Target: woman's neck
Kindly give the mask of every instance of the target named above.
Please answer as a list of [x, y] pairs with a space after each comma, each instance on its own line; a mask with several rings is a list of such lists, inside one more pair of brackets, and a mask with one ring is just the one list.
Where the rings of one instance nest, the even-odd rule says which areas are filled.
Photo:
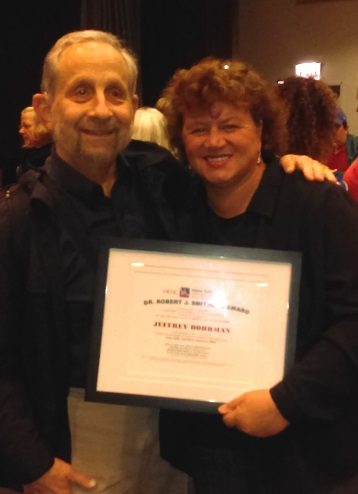
[[212, 210], [220, 217], [228, 219], [235, 217], [245, 212], [260, 182], [266, 167], [265, 163], [261, 161], [260, 164], [256, 165], [251, 174], [242, 180], [226, 186], [221, 187], [216, 185], [206, 184], [208, 203]]

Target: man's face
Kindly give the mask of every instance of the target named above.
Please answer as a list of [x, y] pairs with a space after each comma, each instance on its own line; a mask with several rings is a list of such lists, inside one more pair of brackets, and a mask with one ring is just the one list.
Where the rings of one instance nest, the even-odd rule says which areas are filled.
[[52, 129], [57, 153], [65, 161], [75, 168], [82, 169], [92, 165], [96, 166], [113, 164], [117, 156], [127, 145], [130, 139], [132, 122], [137, 100], [129, 91], [128, 82], [128, 70], [125, 60], [115, 49], [106, 43], [92, 42], [85, 42], [65, 49], [60, 58], [58, 75], [54, 94], [49, 106], [49, 124]]
[[22, 137], [23, 141], [23, 147], [33, 147], [33, 129], [35, 125], [35, 114], [30, 111], [25, 111], [21, 116], [20, 122], [19, 133]]
[[337, 123], [336, 128], [336, 135], [335, 144], [336, 148], [338, 148], [344, 145], [345, 145], [347, 138], [348, 132], [348, 128], [347, 128], [343, 125], [338, 125]]
[[261, 148], [261, 126], [257, 126], [253, 120], [249, 111], [244, 107], [239, 107], [223, 102], [216, 102], [211, 108], [193, 111], [188, 111], [184, 114], [182, 136], [187, 158], [192, 169], [202, 177], [208, 187], [213, 188], [231, 187], [244, 180], [251, 174], [256, 165]]

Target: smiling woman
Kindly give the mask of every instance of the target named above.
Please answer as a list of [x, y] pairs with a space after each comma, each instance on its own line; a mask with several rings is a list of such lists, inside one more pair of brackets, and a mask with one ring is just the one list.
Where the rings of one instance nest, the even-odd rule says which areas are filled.
[[[205, 182], [210, 204], [223, 217], [231, 217], [244, 211], [248, 204], [256, 187], [251, 187], [250, 184], [257, 184], [263, 174], [265, 167], [261, 157], [261, 138], [262, 126], [256, 124], [246, 106], [235, 106], [231, 104], [218, 102], [213, 104], [210, 108], [195, 112], [189, 111], [184, 113], [184, 121], [182, 137], [187, 159], [190, 163], [191, 167]], [[221, 197], [223, 190], [228, 198], [230, 194], [236, 195], [240, 189], [240, 207], [232, 202], [232, 207], [223, 209], [221, 200], [217, 196]]]
[[[168, 120], [170, 137], [194, 173], [190, 193], [186, 194], [181, 214], [186, 221], [191, 222], [198, 242], [263, 249], [298, 252], [302, 259], [300, 298], [296, 308], [298, 314], [295, 365], [269, 388], [249, 389], [219, 407], [216, 416], [165, 411], [161, 415], [162, 449], [164, 457], [193, 476], [197, 494], [313, 494], [358, 493], [357, 465], [358, 451], [357, 365], [358, 359], [358, 266], [355, 258], [358, 248], [358, 210], [345, 192], [334, 184], [305, 182], [300, 174], [284, 175], [276, 157], [286, 147], [285, 113], [272, 84], [268, 84], [249, 64], [233, 60], [205, 59], [190, 68], [177, 71], [163, 92], [165, 103], [163, 110]], [[256, 303], [253, 311], [265, 311], [265, 301]]]
[[282, 155], [286, 146], [285, 116], [281, 112], [282, 108], [270, 85], [257, 73], [244, 63], [236, 61], [228, 61], [212, 58], [206, 58], [198, 64], [193, 66], [190, 70], [190, 77], [185, 69], [178, 69], [162, 94], [163, 100], [171, 103], [163, 106], [163, 112], [167, 118], [172, 144], [177, 146], [180, 151], [181, 156], [185, 158], [185, 147], [182, 140], [182, 120], [186, 110], [190, 109], [191, 117], [198, 119], [202, 110], [212, 110], [212, 105], [219, 100], [232, 106], [250, 109], [251, 117], [256, 126], [262, 126], [263, 130], [262, 137], [262, 148]]
[[[254, 193], [266, 166], [261, 157], [262, 153], [269, 152], [281, 155], [286, 147], [286, 128], [282, 106], [270, 84], [266, 83], [261, 76], [244, 63], [211, 58], [207, 58], [188, 70], [182, 69], [177, 71], [162, 94], [167, 103], [163, 110], [168, 122], [169, 131], [172, 144], [178, 148], [182, 157], [205, 182], [209, 202], [215, 211], [225, 218], [232, 217], [245, 210]], [[225, 193], [226, 201], [222, 201], [222, 193]]]

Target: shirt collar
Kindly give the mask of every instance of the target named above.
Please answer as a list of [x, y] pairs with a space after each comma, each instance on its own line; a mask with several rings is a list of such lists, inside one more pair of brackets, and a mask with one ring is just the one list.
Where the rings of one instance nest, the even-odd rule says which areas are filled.
[[[50, 161], [48, 160], [45, 167], [49, 177], [65, 191], [71, 195], [76, 197], [83, 201], [91, 201], [95, 197], [102, 197], [103, 199], [107, 199], [104, 194], [101, 186], [89, 179], [63, 160], [53, 151]], [[126, 172], [129, 165], [126, 161], [119, 158], [117, 162], [117, 178], [120, 173], [126, 175]]]
[[274, 213], [276, 200], [283, 178], [284, 172], [277, 159], [273, 158], [265, 159], [266, 169], [263, 175], [260, 183], [247, 209], [247, 212], [253, 212], [268, 217], [272, 217]]

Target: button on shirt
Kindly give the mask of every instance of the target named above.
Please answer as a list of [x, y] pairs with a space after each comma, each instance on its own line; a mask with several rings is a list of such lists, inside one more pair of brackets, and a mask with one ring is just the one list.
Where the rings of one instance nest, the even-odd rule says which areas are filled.
[[105, 196], [101, 186], [89, 180], [54, 154], [46, 163], [46, 170], [49, 177], [50, 193], [55, 203], [56, 216], [60, 224], [59, 238], [65, 295], [68, 310], [70, 346], [70, 364], [71, 386], [84, 386], [89, 334], [91, 324], [97, 261], [101, 246], [105, 238], [122, 236], [133, 237], [144, 237], [147, 233], [142, 212], [141, 196], [137, 183], [133, 178], [129, 164], [121, 158], [117, 166], [117, 179], [112, 189], [110, 197]]

